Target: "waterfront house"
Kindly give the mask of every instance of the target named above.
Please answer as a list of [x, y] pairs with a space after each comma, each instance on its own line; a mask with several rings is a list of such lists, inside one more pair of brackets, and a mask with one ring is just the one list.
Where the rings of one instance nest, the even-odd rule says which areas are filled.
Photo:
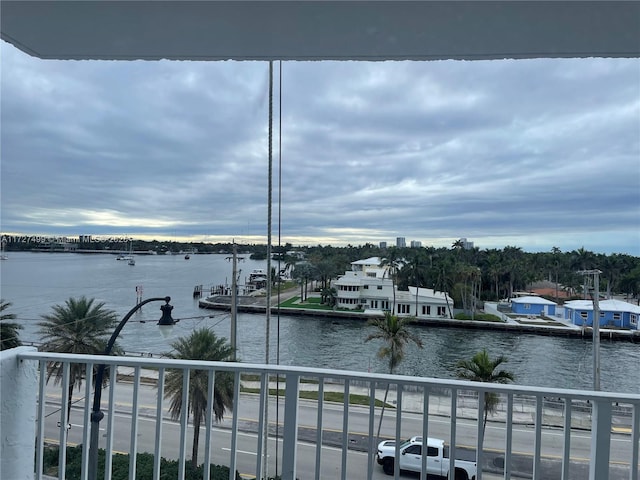
[[[599, 302], [599, 326], [602, 327], [622, 328], [634, 330], [639, 330], [640, 307], [624, 301], [613, 299], [603, 300]], [[594, 308], [592, 300], [575, 300], [564, 303], [564, 315], [566, 319], [579, 326], [593, 326], [594, 314]]]
[[530, 295], [531, 296], [526, 296], [516, 297], [511, 299], [511, 308], [513, 313], [520, 315], [533, 315], [537, 316], [541, 315], [550, 316], [555, 315], [557, 304], [554, 302], [546, 299], [542, 297]]
[[371, 257], [366, 259], [356, 261], [351, 263], [351, 270], [333, 281], [332, 285], [336, 290], [336, 305], [340, 308], [355, 310], [363, 310], [370, 315], [381, 314], [385, 311], [392, 311], [399, 316], [413, 316], [417, 318], [452, 318], [453, 300], [444, 292], [440, 292], [427, 288], [418, 288], [410, 286], [407, 291], [400, 291], [393, 283], [388, 267], [383, 265], [380, 257]]

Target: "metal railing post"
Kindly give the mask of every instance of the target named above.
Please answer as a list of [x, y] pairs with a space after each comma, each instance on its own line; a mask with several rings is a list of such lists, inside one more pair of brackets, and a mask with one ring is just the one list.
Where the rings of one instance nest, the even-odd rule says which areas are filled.
[[609, 476], [610, 442], [611, 438], [612, 412], [612, 406], [610, 400], [599, 398], [593, 398], [591, 437], [591, 446], [590, 461], [589, 480], [607, 480]]
[[295, 480], [296, 476], [297, 444], [298, 416], [299, 374], [288, 373], [286, 377], [285, 388], [285, 406], [284, 417], [283, 440], [283, 452], [282, 473], [281, 475], [283, 480]]

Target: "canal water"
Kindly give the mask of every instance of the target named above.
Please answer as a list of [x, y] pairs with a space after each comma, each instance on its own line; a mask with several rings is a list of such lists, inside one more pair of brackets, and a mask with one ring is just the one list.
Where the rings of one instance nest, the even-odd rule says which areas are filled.
[[[172, 296], [173, 318], [180, 320], [174, 329], [173, 338], [187, 335], [196, 328], [207, 327], [228, 338], [230, 331], [229, 313], [200, 309], [193, 295], [194, 286], [231, 283], [231, 263], [227, 255], [191, 255], [188, 261], [181, 255], [136, 256], [136, 266], [129, 266], [126, 261], [117, 261], [115, 255], [95, 254], [9, 252], [9, 259], [0, 263], [0, 293], [3, 300], [13, 303], [7, 313], [15, 313], [24, 328], [20, 334], [23, 342], [40, 342], [37, 323], [42, 315], [52, 313], [51, 307], [71, 297], [85, 296], [104, 303], [121, 318], [136, 304], [136, 287], [143, 287], [143, 298]], [[592, 344], [590, 340], [518, 333], [415, 326], [414, 331], [423, 340], [423, 350], [411, 345], [397, 373], [442, 378], [455, 378], [455, 364], [485, 347], [493, 355], [505, 355], [508, 360], [504, 367], [515, 373], [517, 384], [548, 387], [590, 389], [592, 385]], [[271, 318], [270, 340], [272, 364], [278, 359], [280, 364], [377, 372], [387, 372], [386, 364], [376, 356], [380, 343], [364, 341], [372, 328], [358, 320], [334, 320], [312, 317], [298, 317], [274, 314]], [[604, 391], [640, 393], [640, 345], [622, 341], [602, 340], [601, 345], [601, 384]], [[154, 324], [160, 317], [160, 302], [147, 304], [130, 319], [119, 337], [119, 343], [127, 352], [156, 355], [169, 351], [171, 342], [163, 339]], [[263, 363], [265, 359], [266, 315], [238, 314], [238, 356], [243, 362]], [[254, 269], [266, 267], [266, 261], [252, 261], [247, 254], [239, 264], [241, 281]]]

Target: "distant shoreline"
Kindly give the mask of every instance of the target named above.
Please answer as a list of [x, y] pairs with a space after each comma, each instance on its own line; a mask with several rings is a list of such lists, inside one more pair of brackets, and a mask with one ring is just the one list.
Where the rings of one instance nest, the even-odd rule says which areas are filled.
[[[579, 329], [560, 326], [534, 325], [528, 325], [508, 323], [449, 319], [419, 319], [415, 321], [415, 326], [442, 328], [456, 328], [476, 330], [487, 330], [548, 336], [560, 336], [574, 338], [580, 338], [590, 340], [593, 336], [591, 328]], [[309, 309], [302, 307], [280, 307], [276, 305], [271, 307], [271, 314], [277, 313], [295, 316], [323, 317], [328, 320], [333, 319], [351, 319], [363, 321], [368, 321], [372, 316], [359, 312], [340, 311]], [[258, 297], [238, 296], [237, 312], [256, 314], [266, 314], [265, 297]], [[640, 343], [640, 331], [622, 331], [611, 329], [600, 329], [600, 336], [601, 340], [626, 341], [633, 343]], [[230, 311], [230, 301], [230, 297], [216, 296], [199, 300], [199, 308]], [[220, 300], [229, 299], [227, 302]]]

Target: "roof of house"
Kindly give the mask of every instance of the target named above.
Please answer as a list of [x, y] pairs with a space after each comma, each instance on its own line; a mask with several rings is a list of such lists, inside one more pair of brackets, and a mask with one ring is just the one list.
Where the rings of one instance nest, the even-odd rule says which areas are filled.
[[[613, 299], [606, 300], [599, 301], [599, 307], [600, 311], [625, 312], [637, 313], [640, 314], [640, 306], [635, 305], [624, 301]], [[564, 307], [576, 310], [593, 310], [593, 302], [590, 300], [572, 300], [574, 301], [565, 302]]]
[[546, 299], [542, 297], [534, 296], [525, 296], [521, 297], [512, 298], [511, 303], [531, 304], [554, 305], [558, 305], [554, 302]]
[[355, 261], [350, 263], [353, 265], [370, 265], [379, 266], [382, 260], [378, 257], [368, 257], [370, 258]]
[[436, 298], [441, 299], [445, 299], [447, 295], [446, 296], [446, 292], [436, 291], [434, 289], [418, 287], [417, 289], [413, 286], [408, 286], [408, 291], [414, 298], [416, 295], [416, 289], [418, 292], [418, 296]]

